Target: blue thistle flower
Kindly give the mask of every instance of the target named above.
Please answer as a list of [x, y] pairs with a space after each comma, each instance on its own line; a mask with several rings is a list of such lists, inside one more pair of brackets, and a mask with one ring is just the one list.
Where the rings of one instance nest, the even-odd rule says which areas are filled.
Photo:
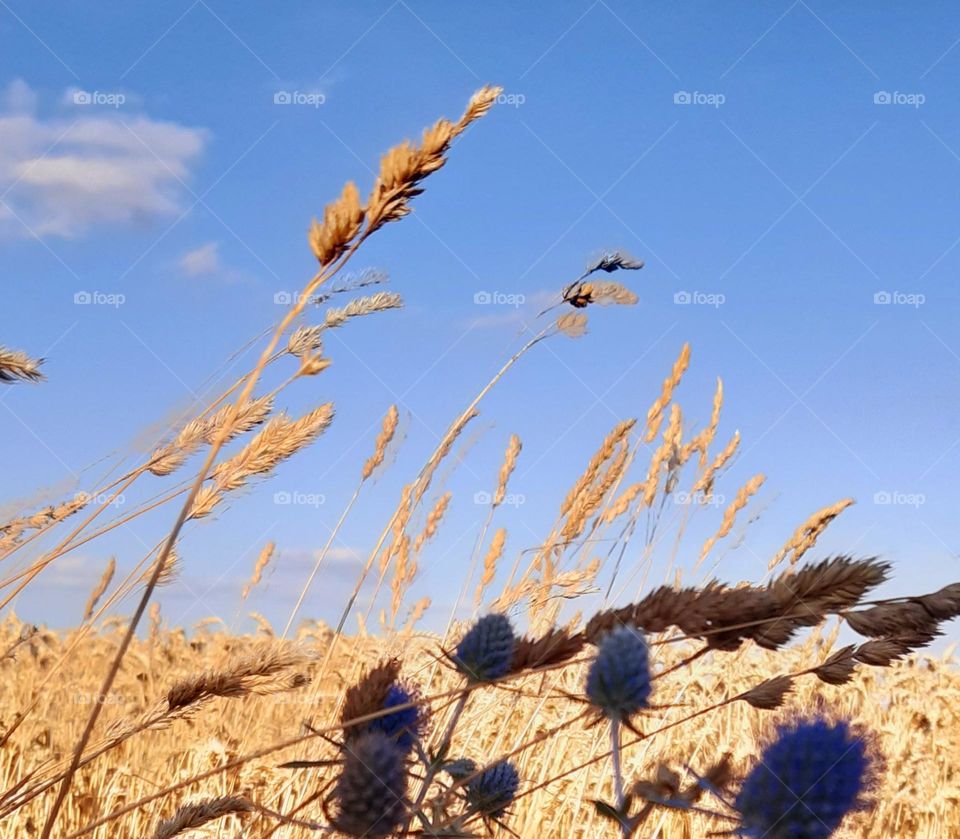
[[443, 770], [455, 780], [459, 781], [471, 775], [476, 771], [477, 767], [476, 763], [472, 760], [468, 758], [459, 758], [448, 762], [444, 765]]
[[588, 671], [585, 691], [589, 701], [609, 718], [619, 720], [627, 718], [648, 705], [651, 689], [648, 648], [641, 631], [632, 627], [620, 626], [605, 635], [600, 642], [598, 652]]
[[407, 772], [405, 766], [405, 754], [393, 740], [381, 731], [368, 731], [357, 737], [346, 747], [342, 772], [337, 782], [333, 795], [337, 805], [332, 824], [339, 831], [349, 836], [376, 839], [393, 835], [400, 826], [406, 815]]
[[501, 817], [514, 799], [519, 786], [519, 775], [514, 765], [508, 761], [500, 761], [470, 780], [465, 785], [466, 798], [474, 811], [487, 817], [496, 818]]
[[452, 658], [457, 669], [472, 683], [491, 681], [506, 675], [509, 671], [516, 641], [509, 619], [505, 615], [493, 613], [480, 618], [463, 637], [457, 646]]
[[826, 839], [836, 830], [849, 812], [862, 806], [862, 795], [871, 774], [867, 743], [863, 736], [853, 732], [846, 722], [831, 723], [820, 718], [782, 727], [776, 739], [765, 748], [757, 764], [743, 782], [734, 805], [741, 817], [741, 835], [769, 839]]
[[[409, 752], [413, 747], [415, 741], [424, 728], [425, 716], [419, 706], [415, 705], [370, 721], [369, 729], [381, 731], [396, 742], [404, 752]], [[388, 689], [383, 704], [384, 709], [406, 705], [416, 700], [416, 692], [395, 681]]]

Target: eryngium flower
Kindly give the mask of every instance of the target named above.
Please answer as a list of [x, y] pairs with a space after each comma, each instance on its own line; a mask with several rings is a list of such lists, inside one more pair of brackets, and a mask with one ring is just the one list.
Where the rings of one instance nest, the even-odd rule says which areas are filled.
[[480, 618], [465, 635], [457, 646], [453, 656], [454, 665], [471, 683], [491, 681], [506, 675], [509, 671], [516, 641], [511, 624], [505, 615], [493, 613]]
[[[397, 743], [405, 752], [409, 752], [424, 726], [425, 719], [421, 708], [415, 704], [371, 721], [370, 729], [381, 731]], [[406, 705], [416, 700], [415, 692], [398, 683], [393, 683], [388, 690], [383, 705], [384, 709]]]
[[472, 760], [468, 758], [460, 758], [447, 762], [442, 769], [447, 773], [455, 780], [459, 781], [471, 775], [476, 771], [477, 767], [476, 763]]
[[625, 719], [648, 705], [651, 689], [648, 649], [641, 630], [631, 627], [621, 626], [612, 630], [600, 641], [598, 653], [589, 669], [586, 684], [586, 694], [591, 703], [611, 719]]
[[745, 779], [735, 801], [735, 807], [741, 817], [741, 835], [771, 839], [825, 839], [835, 831], [849, 812], [862, 806], [861, 796], [867, 783], [870, 767], [867, 744], [863, 737], [851, 731], [845, 722], [832, 724], [820, 718], [781, 728], [776, 739], [765, 748], [758, 763]]
[[516, 795], [519, 785], [519, 775], [514, 765], [508, 761], [501, 761], [465, 783], [466, 798], [473, 811], [488, 817], [497, 818], [504, 814]]
[[337, 830], [350, 836], [374, 839], [390, 836], [399, 828], [406, 812], [407, 775], [404, 763], [405, 755], [397, 743], [381, 731], [370, 731], [358, 737], [346, 747], [342, 773], [333, 792], [337, 807], [332, 823]]

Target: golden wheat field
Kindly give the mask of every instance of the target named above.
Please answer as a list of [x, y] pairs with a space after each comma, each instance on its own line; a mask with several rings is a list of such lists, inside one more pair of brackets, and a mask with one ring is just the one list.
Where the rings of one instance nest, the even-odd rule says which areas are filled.
[[[277, 766], [293, 756], [333, 750], [310, 742], [279, 751], [253, 763], [230, 766], [237, 758], [297, 735], [305, 721], [318, 727], [335, 716], [338, 698], [372, 658], [384, 652], [405, 652], [404, 670], [419, 677], [430, 694], [451, 688], [454, 682], [431, 655], [440, 639], [416, 636], [384, 641], [374, 637], [344, 638], [323, 681], [297, 685], [297, 681], [315, 676], [332, 634], [327, 627], [303, 628], [298, 639], [311, 657], [283, 657], [292, 645], [277, 641], [266, 625], [258, 637], [232, 637], [203, 629], [190, 640], [184, 631], [161, 629], [130, 650], [128, 666], [105, 701], [103, 740], [118, 739], [121, 744], [80, 774], [63, 816], [68, 830], [87, 825], [142, 798], [155, 799], [112, 823], [93, 829], [88, 836], [147, 836], [184, 801], [239, 795], [281, 812], [291, 812], [322, 785], [315, 771], [295, 775]], [[960, 747], [960, 681], [954, 660], [917, 657], [886, 670], [863, 673], [846, 687], [825, 689], [803, 681], [791, 701], [802, 707], [824, 700], [877, 733], [887, 764], [876, 810], [837, 835], [945, 837], [960, 829], [957, 813], [960, 785], [953, 763]], [[611, 782], [603, 762], [596, 762], [555, 782], [553, 777], [593, 760], [602, 750], [592, 729], [576, 724], [550, 740], [549, 749], [522, 752], [518, 761], [525, 783], [536, 789], [521, 799], [509, 824], [518, 835], [589, 837], [605, 834], [588, 799], [602, 796]], [[97, 693], [99, 676], [119, 643], [117, 625], [101, 628], [79, 646], [12, 749], [4, 750], [3, 784], [10, 789], [29, 767], [45, 766], [50, 775], [69, 753], [83, 719], [75, 711]], [[477, 702], [467, 716], [463, 751], [476, 756], [512, 751], [572, 715], [559, 690], [577, 691], [581, 667], [560, 674], [528, 677], [516, 686], [520, 692], [496, 693]], [[768, 713], [739, 702], [689, 728], [679, 728], [627, 751], [626, 767], [640, 775], [662, 762], [676, 768], [731, 750], [739, 764], [749, 757]], [[824, 660], [830, 648], [820, 636], [784, 654], [744, 653], [705, 661], [693, 676], [679, 675], [662, 688], [669, 698], [686, 705], [657, 718], [657, 725], [743, 689], [772, 671]], [[283, 660], [284, 667], [231, 698], [208, 698], [181, 716], [165, 719], [165, 696], [178, 681], [258, 650]], [[27, 642], [17, 660], [4, 660], [4, 724], [12, 709], [23, 706], [72, 638], [41, 631]], [[697, 837], [724, 826], [705, 817], [658, 815], [642, 835]], [[200, 835], [262, 835], [276, 826], [266, 819], [229, 816]], [[11, 816], [5, 835], [37, 835], [45, 807], [40, 797]], [[22, 630], [15, 619], [4, 623], [3, 647], [16, 643]], [[296, 827], [279, 827], [274, 836], [301, 835]], [[189, 783], [169, 796], [154, 797], [183, 780]], [[255, 697], [260, 688], [280, 692]], [[131, 727], [145, 729], [131, 738]]]
[[[201, 519], [215, 528], [229, 500], [316, 444], [336, 419], [336, 393], [297, 417], [284, 409], [288, 388], [322, 379], [336, 352], [330, 333], [403, 305], [402, 295], [341, 278], [356, 253], [385, 226], [402, 220], [463, 133], [477, 131], [502, 91], [484, 86], [456, 120], [442, 119], [383, 155], [368, 196], [350, 180], [309, 229], [314, 272], [262, 340], [257, 361], [230, 386], [169, 428], [139, 466], [45, 508], [23, 511], [0, 528], [0, 608], [7, 610], [0, 632], [0, 834], [6, 837], [258, 837], [343, 836], [698, 837], [717, 834], [782, 839], [907, 836], [930, 839], [960, 834], [960, 673], [952, 654], [927, 651], [960, 610], [960, 584], [879, 600], [870, 594], [896, 571], [882, 558], [821, 554], [817, 539], [854, 501], [845, 497], [805, 515], [753, 583], [725, 579], [717, 556], [751, 525], [764, 473], [717, 493], [742, 442], [720, 425], [725, 399], [722, 379], [704, 401], [706, 421], [692, 424], [678, 402], [693, 350], [686, 342], [637, 417], [617, 421], [593, 451], [576, 452], [580, 477], [559, 497], [555, 523], [533, 546], [498, 523], [524, 443], [516, 434], [506, 436], [466, 579], [443, 636], [420, 629], [432, 602], [415, 596], [424, 548], [443, 536], [452, 496], [443, 483], [488, 394], [544, 342], [583, 341], [588, 325], [628, 312], [638, 298], [622, 278], [643, 268], [642, 261], [622, 251], [605, 252], [557, 292], [540, 323], [449, 425], [376, 534], [336, 627], [310, 618], [337, 531], [401, 442], [398, 406], [385, 406], [371, 450], [355, 457], [357, 484], [338, 524], [309, 570], [285, 627], [257, 615], [257, 636], [228, 634], [217, 616], [188, 627], [169, 626], [154, 594], [182, 572], [181, 537]], [[18, 619], [10, 604], [42, 573], [81, 546], [161, 508], [169, 522], [122, 580], [112, 559], [87, 597], [81, 625], [59, 632]], [[3, 386], [43, 388], [47, 367], [22, 350], [1, 351]], [[279, 559], [272, 540], [262, 546], [238, 607]], [[110, 500], [151, 480], [169, 487], [117, 512]], [[703, 509], [713, 518], [709, 537], [692, 545], [688, 520]], [[616, 581], [637, 588], [636, 597], [609, 597]], [[654, 556], [668, 559], [662, 580], [650, 577]], [[689, 503], [665, 506], [680, 493]]]

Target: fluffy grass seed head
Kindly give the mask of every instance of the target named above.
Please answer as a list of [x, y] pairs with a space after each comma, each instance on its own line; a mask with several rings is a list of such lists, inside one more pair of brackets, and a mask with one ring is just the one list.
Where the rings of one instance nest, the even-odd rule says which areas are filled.
[[498, 818], [502, 816], [513, 801], [518, 790], [520, 780], [518, 771], [511, 762], [505, 760], [499, 762], [467, 781], [464, 787], [467, 801], [473, 811], [489, 818]]
[[406, 809], [407, 777], [404, 752], [395, 741], [382, 731], [372, 730], [353, 740], [346, 749], [342, 772], [335, 787], [336, 814], [331, 823], [337, 830], [349, 836], [377, 839], [395, 834], [405, 817]]
[[740, 835], [770, 839], [788, 839], [801, 836], [807, 839], [825, 839], [833, 834], [850, 812], [863, 807], [862, 795], [869, 781], [871, 765], [867, 740], [843, 721], [833, 723], [825, 719], [816, 718], [797, 722], [780, 728], [776, 737], [764, 750], [758, 762], [745, 779], [735, 800], [735, 807], [741, 818]]
[[452, 658], [457, 669], [469, 682], [474, 683], [496, 680], [509, 672], [516, 641], [510, 621], [506, 616], [498, 613], [491, 613], [478, 619], [457, 645]]
[[598, 652], [588, 671], [586, 686], [586, 695], [592, 705], [608, 718], [619, 720], [627, 718], [648, 705], [651, 689], [648, 646], [641, 630], [632, 627], [620, 626], [611, 631], [601, 639]]

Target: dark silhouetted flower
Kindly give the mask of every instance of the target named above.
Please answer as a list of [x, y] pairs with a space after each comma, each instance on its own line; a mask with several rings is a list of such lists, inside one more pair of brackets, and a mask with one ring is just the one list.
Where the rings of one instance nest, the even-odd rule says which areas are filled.
[[825, 839], [834, 833], [848, 813], [862, 806], [862, 794], [868, 782], [870, 767], [867, 744], [863, 736], [853, 732], [846, 722], [831, 723], [820, 719], [799, 722], [780, 729], [777, 738], [765, 748], [757, 764], [745, 779], [736, 798], [735, 807], [741, 818], [740, 835], [770, 839]]
[[508, 761], [501, 761], [465, 783], [466, 798], [474, 811], [488, 817], [497, 818], [504, 814], [516, 795], [519, 785], [519, 775], [514, 765]]
[[641, 630], [620, 625], [602, 638], [597, 655], [589, 669], [586, 684], [586, 694], [591, 703], [611, 719], [625, 719], [648, 705], [651, 689], [648, 649]]
[[468, 758], [459, 758], [448, 762], [444, 765], [443, 770], [456, 780], [461, 780], [471, 775], [476, 771], [477, 767], [476, 763], [472, 760]]
[[356, 738], [345, 748], [343, 768], [335, 788], [336, 814], [332, 822], [336, 829], [350, 836], [378, 839], [392, 835], [399, 827], [406, 814], [407, 777], [404, 752], [397, 743], [381, 731], [371, 730]]
[[510, 621], [505, 615], [493, 613], [480, 618], [463, 637], [452, 656], [457, 669], [471, 682], [484, 682], [494, 680], [505, 675], [509, 672], [516, 641]]

